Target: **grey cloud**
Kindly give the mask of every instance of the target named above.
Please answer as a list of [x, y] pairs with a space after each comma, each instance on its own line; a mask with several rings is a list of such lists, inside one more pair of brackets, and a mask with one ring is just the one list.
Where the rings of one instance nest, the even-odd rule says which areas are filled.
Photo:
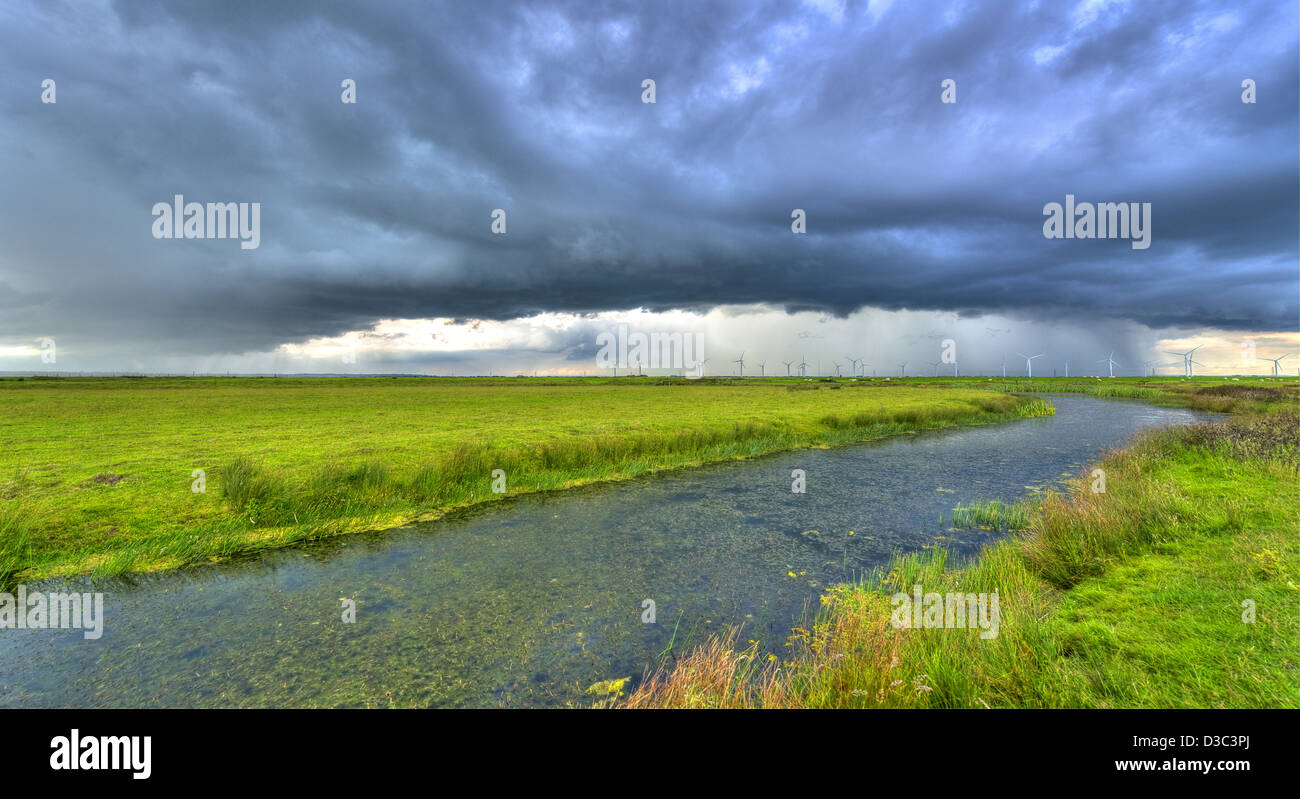
[[[1166, 326], [1293, 330], [1297, 325], [1298, 111], [1297, 10], [1272, 3], [1157, 2], [1110, 7], [1091, 25], [1075, 31], [1067, 5], [973, 3], [949, 26], [945, 4], [897, 3], [873, 25], [855, 3], [840, 26], [798, 3], [393, 4], [368, 9], [341, 4], [139, 2], [68, 6], [18, 1], [1, 12], [0, 169], [10, 177], [0, 204], [0, 337], [68, 336], [127, 351], [191, 355], [251, 352], [366, 327], [379, 318], [436, 316], [507, 319], [544, 311], [663, 310], [749, 302], [843, 316], [863, 307]], [[1046, 241], [1040, 209], [1068, 192], [1087, 200], [1152, 202], [1155, 244], [1139, 253], [1122, 241]], [[261, 201], [262, 248], [246, 252], [230, 241], [154, 241], [148, 209], [176, 193], [198, 201]], [[763, 76], [743, 95], [730, 92], [731, 67]], [[1258, 81], [1261, 100], [1251, 107], [1238, 101], [1243, 76]], [[43, 77], [59, 80], [58, 105], [37, 103]], [[958, 80], [958, 105], [939, 104], [939, 81]], [[790, 234], [790, 210], [808, 210], [809, 235]], [[490, 234], [489, 212], [507, 210], [509, 235]], [[344, 77], [358, 80], [358, 104], [338, 102]], [[658, 104], [639, 102], [644, 77], [658, 80]], [[1038, 66], [1031, 54], [1043, 45], [1063, 47], [1056, 59]], [[1237, 27], [1217, 32], [1204, 23], [1222, 14], [1235, 14]], [[806, 38], [782, 37], [802, 25]]]

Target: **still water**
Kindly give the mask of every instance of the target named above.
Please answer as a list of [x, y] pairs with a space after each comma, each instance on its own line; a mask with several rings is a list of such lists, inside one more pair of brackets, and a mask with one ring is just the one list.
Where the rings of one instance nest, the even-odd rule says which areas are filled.
[[[961, 557], [973, 555], [996, 533], [950, 529], [953, 506], [986, 499], [1014, 500], [1079, 473], [1105, 449], [1122, 444], [1141, 428], [1198, 422], [1213, 415], [1075, 395], [1052, 396], [1057, 416], [998, 425], [910, 435], [830, 450], [806, 450], [546, 496], [521, 497], [438, 522], [275, 552], [244, 561], [129, 579], [33, 585], [28, 590], [91, 590], [104, 592], [104, 634], [94, 641], [73, 630], [0, 630], [0, 706], [132, 707], [359, 706], [534, 706], [591, 704], [584, 690], [599, 680], [641, 676], [675, 636], [678, 647], [735, 624], [778, 653], [793, 626], [815, 610], [820, 589], [886, 563], [892, 552], [942, 545]], [[806, 471], [806, 494], [791, 493], [793, 469]], [[342, 622], [343, 597], [356, 601], [355, 623]], [[656, 624], [642, 622], [646, 599], [655, 602]]]

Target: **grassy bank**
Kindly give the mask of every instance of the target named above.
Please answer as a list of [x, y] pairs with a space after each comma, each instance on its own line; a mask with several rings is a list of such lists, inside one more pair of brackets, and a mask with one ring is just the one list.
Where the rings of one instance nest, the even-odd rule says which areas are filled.
[[[890, 568], [855, 585], [839, 586], [823, 594], [821, 611], [809, 629], [794, 630], [789, 660], [762, 660], [756, 648], [736, 649], [736, 635], [711, 640], [642, 683], [624, 704], [633, 707], [1293, 707], [1300, 705], [1300, 474], [1300, 419], [1294, 404], [1274, 396], [1231, 395], [1221, 395], [1239, 409], [1266, 407], [1269, 413], [1240, 416], [1224, 423], [1152, 432], [1098, 463], [1106, 475], [1105, 493], [1094, 493], [1088, 478], [1026, 510], [1029, 530], [986, 548], [976, 562], [950, 569], [943, 551], [897, 557]], [[977, 629], [894, 629], [891, 596], [917, 585], [927, 592], [998, 593], [1001, 619], [997, 637], [981, 638]], [[1006, 507], [970, 509], [973, 521], [995, 524], [1008, 518]]]
[[[1031, 392], [1082, 393], [1102, 398], [1136, 399], [1156, 405], [1219, 413], [1264, 413], [1283, 408], [1300, 401], [1300, 378], [1248, 377], [1242, 378], [1202, 377], [1196, 378], [1045, 378], [983, 379], [986, 388], [1002, 392]], [[957, 387], [963, 384], [949, 381], [946, 386]]]
[[[28, 378], [0, 380], [0, 583], [85, 573], [103, 575], [182, 566], [341, 533], [387, 527], [510, 496], [803, 447], [828, 446], [918, 430], [998, 421], [1053, 412], [1048, 403], [964, 387], [897, 386], [821, 380], [507, 379]], [[504, 475], [505, 494], [493, 492], [494, 470]]]

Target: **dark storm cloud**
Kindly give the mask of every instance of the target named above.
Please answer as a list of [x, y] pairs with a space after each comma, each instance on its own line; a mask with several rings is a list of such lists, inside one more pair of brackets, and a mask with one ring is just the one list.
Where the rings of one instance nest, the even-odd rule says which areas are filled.
[[[387, 4], [367, 10], [338, 4], [138, 2], [103, 6], [14, 2], [0, 10], [0, 172], [6, 175], [0, 222], [0, 337], [69, 336], [105, 347], [183, 354], [261, 351], [398, 317], [512, 318], [544, 311], [705, 308], [722, 303], [757, 303], [843, 315], [865, 306], [1182, 326], [1293, 330], [1297, 323], [1297, 11], [1278, 3], [899, 3], [886, 9], [849, 2], [841, 18], [798, 3], [512, 4]], [[1133, 251], [1126, 241], [1049, 241], [1042, 237], [1042, 206], [1069, 193], [1089, 201], [1151, 202], [1154, 217], [1151, 249]], [[235, 241], [155, 241], [150, 208], [178, 193], [193, 201], [262, 202], [262, 247], [243, 251]], [[791, 209], [808, 211], [808, 236], [790, 234]], [[57, 79], [58, 104], [39, 103], [40, 82]], [[488, 230], [494, 207], [508, 211], [508, 235]], [[941, 79], [958, 83], [958, 104], [939, 103]], [[357, 105], [339, 102], [343, 78], [357, 80]], [[658, 104], [641, 104], [641, 80], [657, 80]], [[1258, 82], [1259, 103], [1240, 103], [1243, 78]]]

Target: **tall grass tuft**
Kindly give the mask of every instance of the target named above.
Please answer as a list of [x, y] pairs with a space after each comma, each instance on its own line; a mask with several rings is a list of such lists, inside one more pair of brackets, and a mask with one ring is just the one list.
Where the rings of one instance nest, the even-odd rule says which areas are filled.
[[40, 509], [32, 505], [24, 505], [8, 500], [0, 500], [0, 587], [9, 586], [24, 569], [31, 564], [33, 545], [41, 515]]
[[732, 628], [724, 634], [711, 637], [703, 644], [674, 661], [675, 665], [670, 677], [662, 671], [648, 677], [650, 690], [638, 690], [624, 705], [628, 707], [668, 706], [687, 708], [730, 708], [755, 706], [754, 686], [774, 686], [775, 663], [760, 658], [757, 648], [752, 645], [743, 650], [736, 650], [739, 628]]
[[223, 495], [235, 508], [242, 510], [253, 504], [268, 504], [274, 500], [281, 491], [281, 484], [272, 477], [266, 474], [262, 468], [249, 457], [239, 457], [228, 463], [220, 472]]
[[1015, 413], [1019, 416], [1028, 418], [1033, 417], [1049, 416], [1055, 414], [1055, 407], [1049, 401], [1035, 397], [1033, 398], [1023, 398], [1019, 405], [1016, 406]]
[[1009, 530], [1023, 530], [1029, 528], [1030, 514], [1028, 504], [1023, 502], [1010, 504], [996, 500], [955, 507], [952, 512], [952, 522], [954, 527], [963, 528], [979, 528]]

